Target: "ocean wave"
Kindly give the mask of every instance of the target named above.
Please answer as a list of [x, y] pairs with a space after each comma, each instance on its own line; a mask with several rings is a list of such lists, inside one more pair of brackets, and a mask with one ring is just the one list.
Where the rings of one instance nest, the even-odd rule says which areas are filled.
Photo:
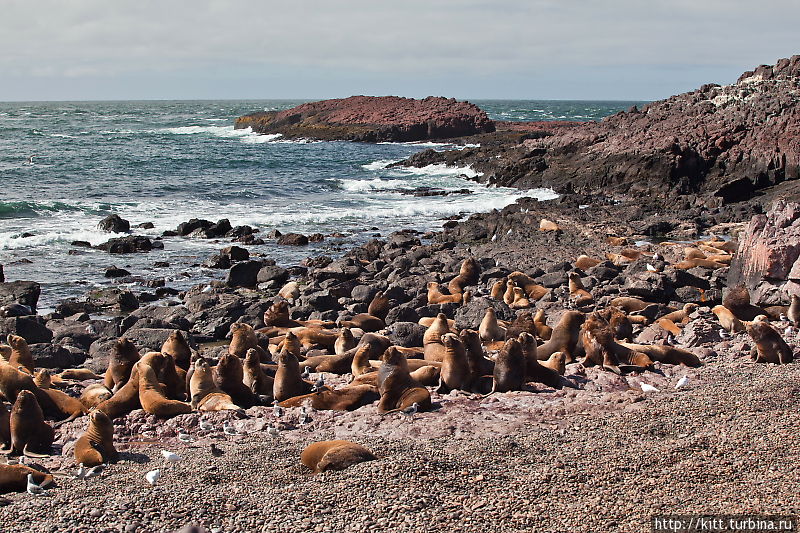
[[387, 170], [391, 173], [395, 173], [401, 175], [413, 175], [435, 177], [459, 177], [463, 176], [467, 178], [472, 179], [483, 175], [483, 173], [475, 170], [468, 166], [462, 167], [454, 167], [443, 164], [432, 164], [422, 167], [393, 167]]
[[40, 216], [41, 214], [50, 213], [61, 211], [78, 211], [82, 210], [80, 207], [63, 202], [56, 201], [52, 202], [44, 202], [40, 203], [27, 201], [18, 201], [16, 202], [0, 202], [0, 218], [23, 218]]
[[401, 161], [399, 160], [384, 159], [382, 160], [377, 160], [367, 164], [361, 165], [362, 168], [369, 171], [381, 170], [387, 167], [392, 164]]
[[10, 250], [30, 248], [58, 243], [70, 243], [74, 241], [84, 241], [88, 242], [93, 246], [98, 245], [112, 238], [124, 236], [123, 234], [110, 233], [95, 229], [64, 229], [45, 232], [22, 238], [18, 232], [4, 232], [0, 233], [0, 250]]

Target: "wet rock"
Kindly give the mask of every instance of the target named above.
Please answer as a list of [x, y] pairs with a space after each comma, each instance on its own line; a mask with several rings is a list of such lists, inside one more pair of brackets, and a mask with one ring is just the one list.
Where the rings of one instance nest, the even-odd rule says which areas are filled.
[[23, 337], [29, 344], [36, 343], [47, 343], [52, 340], [53, 334], [46, 326], [43, 318], [34, 316], [23, 316], [0, 319], [0, 334], [4, 339], [7, 334], [13, 334]]
[[258, 274], [262, 268], [263, 262], [251, 260], [238, 263], [232, 266], [225, 281], [226, 285], [230, 287], [255, 287], [258, 282]]
[[[115, 238], [108, 241], [97, 246], [97, 248], [114, 254], [121, 254], [142, 252], [146, 252], [151, 250], [155, 247], [153, 241], [146, 237], [142, 236], [126, 236], [128, 237]], [[159, 243], [162, 248], [163, 244]]]
[[130, 231], [130, 223], [116, 214], [112, 214], [102, 219], [98, 224], [98, 228], [103, 231], [115, 233], [124, 233]]
[[304, 235], [297, 233], [291, 233], [279, 236], [277, 242], [277, 243], [281, 245], [304, 246], [309, 243], [309, 239]]
[[35, 366], [49, 369], [54, 368], [69, 368], [84, 362], [78, 358], [68, 349], [63, 346], [49, 343], [34, 343], [29, 345], [34, 361]]
[[102, 337], [117, 337], [120, 333], [120, 328], [117, 323], [103, 320], [90, 320], [79, 322], [72, 320], [52, 320], [47, 322], [47, 326], [53, 333], [52, 342], [59, 343], [64, 339], [69, 338], [73, 340], [73, 343], [88, 350], [93, 342]]
[[213, 226], [213, 222], [203, 219], [199, 219], [193, 218], [186, 222], [184, 222], [178, 225], [176, 230], [176, 234], [182, 236], [186, 236], [195, 231], [199, 229], [204, 229], [209, 228]]
[[289, 278], [289, 272], [284, 268], [274, 265], [267, 265], [260, 269], [257, 274], [257, 282], [260, 283], [273, 282], [277, 284], [285, 283]]
[[237, 246], [234, 245], [223, 248], [220, 254], [228, 256], [231, 261], [244, 261], [248, 260], [250, 255], [248, 250], [244, 248]]
[[94, 308], [99, 309], [126, 311], [131, 311], [139, 307], [139, 302], [137, 297], [130, 291], [117, 288], [92, 289], [87, 295], [87, 300]]
[[222, 254], [213, 254], [203, 262], [203, 266], [209, 268], [222, 269], [226, 269], [231, 267], [231, 261], [229, 256], [225, 254], [221, 253]]
[[392, 342], [394, 344], [406, 347], [421, 347], [423, 344], [423, 337], [427, 328], [414, 322], [395, 322], [387, 327], [387, 335]]
[[128, 276], [132, 275], [130, 272], [122, 268], [119, 268], [115, 266], [111, 266], [106, 269], [104, 276], [108, 278], [118, 278]]
[[29, 281], [17, 281], [13, 282], [0, 282], [0, 305], [5, 305], [14, 303], [18, 303], [29, 307], [35, 311], [40, 293], [40, 286], [38, 283]]

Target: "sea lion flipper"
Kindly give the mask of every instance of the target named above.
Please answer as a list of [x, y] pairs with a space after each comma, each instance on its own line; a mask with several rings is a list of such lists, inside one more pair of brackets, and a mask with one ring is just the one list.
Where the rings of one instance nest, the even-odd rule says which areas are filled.
[[23, 450], [23, 455], [27, 457], [34, 458], [47, 458], [51, 456], [51, 454], [42, 454], [34, 452], [32, 452], [28, 450], [27, 444]]

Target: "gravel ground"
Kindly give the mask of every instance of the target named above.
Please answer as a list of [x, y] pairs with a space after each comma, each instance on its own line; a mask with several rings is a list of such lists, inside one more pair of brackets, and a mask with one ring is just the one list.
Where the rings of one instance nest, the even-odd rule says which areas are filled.
[[[233, 413], [218, 413], [211, 417], [215, 430], [200, 431], [195, 413], [158, 423], [139, 410], [118, 423], [117, 432], [122, 460], [95, 478], [80, 481], [63, 476], [46, 496], [6, 495], [12, 504], [0, 508], [0, 531], [172, 531], [189, 524], [203, 525], [213, 531], [453, 531], [638, 531], [649, 530], [651, 515], [665, 513], [765, 513], [800, 514], [800, 365], [754, 365], [730, 351], [731, 342], [714, 346], [720, 355], [700, 369], [686, 370], [665, 365], [661, 372], [621, 378], [589, 368], [586, 372], [593, 385], [582, 390], [503, 393], [481, 400], [457, 393], [434, 399], [439, 409], [409, 418], [402, 414], [378, 415], [373, 405], [351, 413], [314, 412], [309, 425], [297, 428], [298, 409], [286, 410], [278, 423], [282, 430], [278, 437], [269, 437], [265, 427], [276, 422], [271, 409], [259, 407], [248, 410], [248, 418], [236, 420]], [[311, 475], [299, 462], [299, 452], [312, 441], [343, 437], [367, 446], [380, 458], [343, 471]], [[72, 472], [70, 441], [64, 447], [65, 456], [41, 461], [45, 466]], [[76, 437], [85, 421], [64, 426], [62, 441]], [[184, 460], [167, 465], [159, 453], [162, 448], [177, 452]], [[163, 476], [154, 488], [148, 485], [143, 474], [159, 467]], [[187, 445], [176, 440], [176, 428], [182, 428], [197, 440]], [[681, 375], [690, 375], [690, 388], [676, 392], [673, 385]], [[225, 419], [244, 434], [229, 437], [220, 430]], [[640, 380], [656, 385], [661, 392], [641, 393]], [[225, 454], [214, 458], [209, 449], [213, 441]], [[582, 371], [580, 365], [570, 365], [568, 374]]]

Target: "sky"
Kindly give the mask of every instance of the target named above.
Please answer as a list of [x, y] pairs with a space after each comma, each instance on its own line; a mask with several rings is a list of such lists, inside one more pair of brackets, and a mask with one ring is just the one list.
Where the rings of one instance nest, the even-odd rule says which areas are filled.
[[495, 0], [483, 1], [461, 0], [295, 0], [278, 2], [267, 0], [0, 0], [0, 101], [158, 99], [322, 99], [360, 94], [420, 97], [431, 95], [471, 99], [578, 99], [653, 100], [688, 91], [708, 82], [731, 83], [744, 71], [800, 52], [797, 25], [800, 16], [798, 0]]

